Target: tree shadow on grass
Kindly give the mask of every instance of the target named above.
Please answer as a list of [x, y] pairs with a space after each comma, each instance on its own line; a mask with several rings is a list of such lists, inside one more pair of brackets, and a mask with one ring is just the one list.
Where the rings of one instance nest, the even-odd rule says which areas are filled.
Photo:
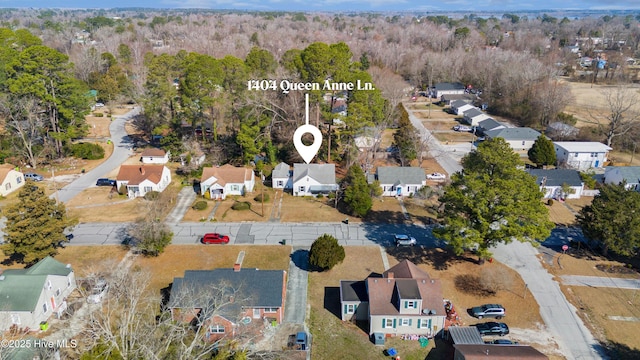
[[469, 262], [479, 264], [478, 259], [472, 258], [470, 254], [466, 253], [457, 257], [450, 249], [434, 248], [430, 248], [418, 246], [406, 247], [397, 247], [387, 248], [387, 253], [400, 261], [406, 259], [416, 264], [428, 264], [432, 266], [437, 270], [444, 270], [448, 269], [450, 265], [462, 262]]
[[615, 342], [611, 342], [605, 346], [605, 350], [611, 359], [640, 359], [640, 350], [636, 348], [631, 348], [627, 345]]
[[384, 210], [380, 211], [370, 211], [363, 220], [366, 222], [377, 223], [398, 224], [402, 224], [405, 222], [405, 218], [401, 212]]

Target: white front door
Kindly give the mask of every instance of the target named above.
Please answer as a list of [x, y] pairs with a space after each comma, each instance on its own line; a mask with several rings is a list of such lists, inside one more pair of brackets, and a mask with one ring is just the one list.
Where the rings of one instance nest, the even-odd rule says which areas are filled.
[[260, 317], [260, 309], [258, 308], [254, 308], [253, 311], [253, 318], [255, 319], [259, 319]]

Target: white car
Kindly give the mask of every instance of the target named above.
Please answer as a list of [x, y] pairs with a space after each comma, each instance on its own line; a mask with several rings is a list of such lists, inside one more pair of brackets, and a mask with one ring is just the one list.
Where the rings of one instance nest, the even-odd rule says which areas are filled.
[[105, 279], [99, 279], [91, 290], [90, 294], [87, 298], [87, 302], [96, 304], [101, 302], [106, 295], [109, 288], [109, 286]]
[[466, 132], [471, 132], [473, 129], [471, 127], [462, 125], [457, 125], [453, 127], [454, 132], [455, 131]]
[[412, 246], [416, 245], [417, 242], [415, 238], [407, 235], [401, 234], [396, 234], [394, 237], [394, 241], [396, 246]]
[[439, 173], [435, 172], [437, 173], [432, 173], [427, 175], [427, 179], [432, 180], [446, 180], [446, 175], [442, 174], [443, 173]]

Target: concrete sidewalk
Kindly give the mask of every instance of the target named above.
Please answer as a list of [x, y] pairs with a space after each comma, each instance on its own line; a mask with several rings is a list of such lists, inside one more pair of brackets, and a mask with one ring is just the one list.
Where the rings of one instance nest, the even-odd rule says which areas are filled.
[[564, 285], [584, 286], [595, 287], [609, 287], [627, 289], [640, 289], [640, 279], [622, 278], [601, 277], [591, 276], [567, 275], [562, 275], [561, 278]]

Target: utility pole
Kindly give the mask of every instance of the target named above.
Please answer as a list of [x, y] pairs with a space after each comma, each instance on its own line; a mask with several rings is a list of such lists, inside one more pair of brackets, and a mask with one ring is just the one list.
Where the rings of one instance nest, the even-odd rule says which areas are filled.
[[260, 171], [261, 187], [261, 216], [264, 217], [264, 186], [263, 173], [264, 172]]

